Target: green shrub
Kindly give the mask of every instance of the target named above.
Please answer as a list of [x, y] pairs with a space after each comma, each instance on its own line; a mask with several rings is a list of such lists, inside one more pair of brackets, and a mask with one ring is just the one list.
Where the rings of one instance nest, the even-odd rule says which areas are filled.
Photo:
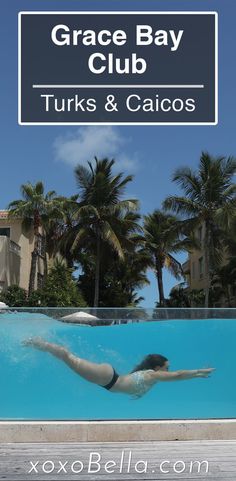
[[51, 270], [47, 277], [43, 288], [32, 293], [28, 300], [28, 306], [59, 307], [86, 307], [86, 304], [81, 293], [78, 288], [77, 284], [72, 275], [72, 270], [61, 262], [57, 261]]
[[13, 285], [8, 287], [6, 291], [2, 292], [0, 298], [1, 301], [6, 303], [9, 307], [25, 307], [27, 304], [27, 291], [17, 285]]

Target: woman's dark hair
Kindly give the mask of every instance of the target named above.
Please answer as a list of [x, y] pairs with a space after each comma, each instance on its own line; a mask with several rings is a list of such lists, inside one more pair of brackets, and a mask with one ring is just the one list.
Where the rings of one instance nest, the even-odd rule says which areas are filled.
[[153, 371], [157, 366], [159, 367], [163, 367], [164, 365], [168, 360], [167, 358], [161, 355], [157, 354], [149, 354], [144, 358], [140, 364], [139, 364], [131, 371], [132, 373], [137, 371], [146, 370], [152, 369]]

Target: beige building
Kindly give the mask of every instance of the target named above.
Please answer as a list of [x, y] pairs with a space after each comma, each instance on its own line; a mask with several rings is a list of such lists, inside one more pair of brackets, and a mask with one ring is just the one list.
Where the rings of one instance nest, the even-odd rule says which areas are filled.
[[[33, 228], [27, 233], [23, 231], [21, 219], [8, 218], [8, 211], [0, 210], [0, 291], [4, 290], [8, 287], [14, 284], [27, 290], [29, 286], [29, 282], [32, 252], [34, 248], [34, 235]], [[42, 285], [44, 274], [44, 263], [43, 240], [42, 235], [39, 235], [38, 244], [39, 242], [39, 253], [36, 274], [36, 280], [34, 288], [36, 289]]]

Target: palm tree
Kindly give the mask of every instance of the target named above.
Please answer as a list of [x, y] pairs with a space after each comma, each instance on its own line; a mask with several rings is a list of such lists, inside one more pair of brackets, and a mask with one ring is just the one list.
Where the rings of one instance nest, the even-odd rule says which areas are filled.
[[144, 216], [144, 223], [143, 230], [144, 234], [143, 241], [145, 249], [150, 255], [152, 259], [152, 268], [154, 269], [156, 276], [158, 285], [159, 297], [159, 303], [160, 307], [165, 306], [165, 299], [163, 283], [163, 268], [166, 267], [174, 275], [176, 279], [180, 279], [183, 275], [182, 267], [180, 262], [172, 255], [190, 248], [192, 244], [191, 239], [183, 235], [183, 225], [175, 216], [165, 213], [159, 210], [156, 210], [151, 214]]
[[202, 307], [204, 304], [204, 294], [203, 290], [199, 290], [193, 289], [190, 291], [186, 285], [186, 282], [183, 282], [178, 285], [172, 288], [170, 292], [169, 299], [167, 299], [167, 306], [174, 308], [184, 307], [188, 308], [193, 307]]
[[190, 298], [188, 290], [187, 292], [185, 282], [181, 282], [181, 283], [171, 289], [169, 296], [169, 299], [167, 299], [167, 306], [173, 308], [173, 307], [178, 308], [183, 307], [190, 308], [191, 306]]
[[73, 229], [74, 241], [72, 247], [74, 251], [78, 248], [93, 252], [95, 247], [96, 264], [95, 267], [95, 278], [94, 307], [98, 307], [99, 297], [99, 284], [102, 249], [104, 244], [109, 245], [112, 250], [120, 259], [124, 259], [124, 255], [121, 236], [119, 235], [121, 231], [121, 225], [123, 221], [123, 213], [131, 212], [137, 210], [139, 202], [135, 199], [123, 199], [124, 190], [128, 183], [132, 181], [133, 177], [129, 176], [124, 177], [124, 173], [113, 174], [114, 160], [105, 159], [101, 160], [95, 159], [95, 167], [88, 161], [88, 168], [80, 165], [75, 169], [75, 174], [77, 183], [79, 190], [79, 198], [78, 207], [75, 215], [77, 222]]
[[78, 195], [74, 195], [68, 198], [58, 197], [55, 201], [55, 206], [53, 210], [53, 215], [50, 216], [45, 227], [46, 233], [46, 246], [49, 257], [50, 258], [59, 253], [61, 257], [65, 260], [69, 268], [73, 269], [75, 259], [72, 251], [72, 247], [74, 240], [74, 230], [77, 224], [75, 217], [78, 207]]
[[9, 216], [22, 219], [23, 228], [27, 231], [33, 228], [34, 234], [34, 248], [32, 252], [28, 294], [30, 295], [34, 289], [35, 285], [36, 269], [39, 252], [39, 241], [40, 227], [44, 228], [48, 221], [51, 212], [52, 212], [55, 205], [56, 196], [55, 191], [51, 191], [46, 194], [45, 195], [43, 182], [39, 181], [34, 185], [29, 182], [21, 186], [21, 191], [23, 199], [12, 201], [9, 205]]
[[193, 228], [203, 225], [205, 229], [204, 246], [205, 266], [206, 272], [205, 307], [209, 306], [209, 292], [213, 275], [216, 268], [222, 260], [223, 233], [224, 229], [230, 227], [235, 212], [236, 202], [236, 184], [232, 182], [236, 169], [236, 160], [231, 157], [226, 158], [222, 157], [215, 158], [203, 152], [201, 156], [198, 171], [196, 172], [187, 167], [176, 170], [173, 177], [173, 181], [179, 185], [185, 196], [171, 196], [166, 199], [163, 204], [164, 208], [183, 215], [188, 218]]
[[[137, 289], [141, 289], [145, 285], [149, 283], [145, 274], [149, 263], [149, 257], [143, 248], [140, 242], [136, 238], [138, 234], [142, 230], [139, 221], [141, 216], [136, 212], [123, 212], [119, 211], [114, 219], [111, 219], [112, 229], [115, 230], [123, 251], [123, 259], [118, 255], [107, 241], [103, 240], [101, 244], [101, 258], [99, 298], [99, 305], [102, 307], [116, 307], [114, 306], [126, 307], [135, 304], [142, 299], [137, 299]], [[79, 285], [84, 294], [86, 301], [90, 305], [94, 302], [91, 298], [91, 285], [93, 282], [96, 263], [96, 247], [95, 236], [88, 246], [79, 251], [78, 259], [83, 271], [79, 278]]]

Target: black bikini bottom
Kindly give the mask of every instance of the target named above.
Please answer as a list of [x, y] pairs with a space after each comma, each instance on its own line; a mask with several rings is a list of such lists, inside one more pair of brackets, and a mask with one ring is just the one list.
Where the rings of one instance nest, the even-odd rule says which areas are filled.
[[114, 385], [117, 381], [119, 377], [118, 373], [116, 372], [114, 368], [113, 369], [113, 376], [111, 380], [107, 385], [103, 386], [102, 387], [108, 390], [110, 390]]

